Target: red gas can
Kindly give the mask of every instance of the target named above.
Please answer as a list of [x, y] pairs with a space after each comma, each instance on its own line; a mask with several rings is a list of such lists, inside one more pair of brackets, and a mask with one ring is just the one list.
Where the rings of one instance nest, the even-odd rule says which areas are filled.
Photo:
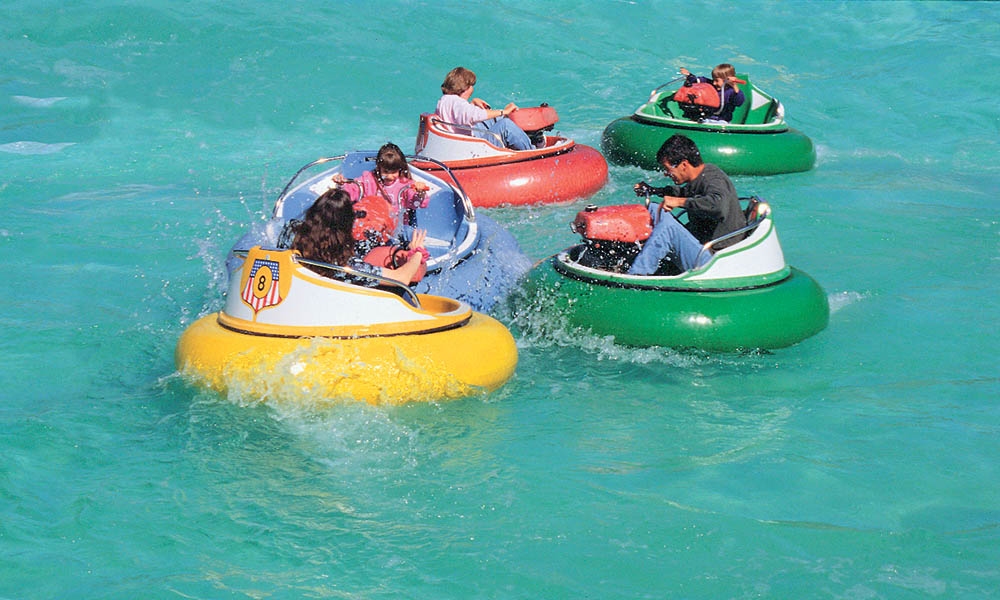
[[695, 83], [691, 85], [685, 85], [678, 89], [673, 98], [675, 102], [714, 108], [720, 107], [720, 96], [719, 92], [712, 84], [706, 83]]
[[549, 128], [555, 124], [559, 119], [555, 109], [547, 105], [542, 105], [537, 107], [519, 108], [510, 114], [509, 118], [525, 132], [537, 131]]
[[652, 232], [652, 220], [645, 206], [634, 204], [617, 206], [597, 207], [592, 205], [577, 214], [571, 229], [585, 238], [592, 240], [627, 242], [633, 243], [646, 240]]

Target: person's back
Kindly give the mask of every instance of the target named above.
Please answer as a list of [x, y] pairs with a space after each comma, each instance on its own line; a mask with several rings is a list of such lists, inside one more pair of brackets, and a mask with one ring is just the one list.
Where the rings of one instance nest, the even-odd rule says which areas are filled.
[[[688, 196], [685, 206], [688, 212], [689, 220], [687, 228], [699, 242], [704, 243], [731, 233], [745, 226], [747, 221], [739, 204], [738, 195], [729, 177], [716, 165], [704, 162], [704, 168], [699, 177], [689, 183], [687, 192]], [[727, 247], [740, 241], [737, 237], [719, 243], [714, 249], [716, 250]]]
[[458, 95], [452, 94], [443, 94], [438, 101], [435, 112], [442, 121], [446, 124], [462, 125], [467, 127], [448, 127], [452, 132], [467, 135], [472, 135], [472, 126], [489, 118], [487, 110], [473, 105]]
[[475, 73], [462, 67], [457, 67], [448, 73], [441, 87], [442, 95], [437, 104], [436, 113], [444, 122], [464, 126], [455, 132], [488, 140], [495, 145], [516, 150], [526, 150], [532, 147], [530, 139], [513, 121], [507, 118], [517, 107], [513, 102], [509, 103], [501, 110], [493, 109], [484, 101], [478, 98], [472, 98], [476, 78]]

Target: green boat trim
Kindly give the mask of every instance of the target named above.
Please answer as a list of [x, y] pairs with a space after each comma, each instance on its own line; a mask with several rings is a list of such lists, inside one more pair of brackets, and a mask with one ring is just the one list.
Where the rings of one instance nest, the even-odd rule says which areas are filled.
[[788, 278], [792, 272], [787, 265], [780, 270], [770, 274], [758, 276], [725, 278], [701, 281], [682, 278], [674, 279], [668, 276], [644, 276], [602, 271], [576, 264], [571, 257], [584, 246], [580, 245], [566, 250], [552, 259], [553, 269], [565, 276], [586, 283], [611, 287], [660, 291], [703, 292], [736, 291], [760, 288], [778, 284]]

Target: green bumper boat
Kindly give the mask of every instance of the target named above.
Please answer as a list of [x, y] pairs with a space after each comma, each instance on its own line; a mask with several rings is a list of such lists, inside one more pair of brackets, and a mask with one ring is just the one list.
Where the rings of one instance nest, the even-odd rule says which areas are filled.
[[823, 330], [829, 321], [829, 305], [824, 291], [811, 276], [786, 264], [768, 205], [747, 198], [748, 227], [703, 245], [705, 252], [729, 236], [747, 235], [742, 241], [718, 251], [705, 266], [675, 275], [631, 275], [624, 273], [639, 248], [635, 243], [588, 239], [584, 231], [584, 241], [535, 266], [523, 288], [528, 295], [544, 298], [543, 307], [565, 317], [570, 326], [585, 328], [600, 336], [613, 336], [616, 343], [628, 346], [659, 346], [724, 351], [779, 348], [790, 346]]
[[731, 175], [769, 175], [810, 170], [815, 164], [815, 152], [812, 141], [801, 132], [788, 126], [784, 119], [784, 109], [780, 102], [747, 80], [744, 74], [739, 78], [747, 82], [739, 85], [745, 96], [744, 104], [737, 108], [730, 123], [699, 122], [689, 107], [673, 99], [683, 81], [683, 77], [665, 84], [652, 91], [649, 99], [630, 116], [619, 118], [608, 125], [603, 133], [601, 144], [603, 153], [611, 162], [622, 165], [634, 165], [651, 170], [661, 170], [655, 159], [656, 153], [665, 140], [675, 134], [685, 135], [696, 143], [704, 161], [715, 164]]

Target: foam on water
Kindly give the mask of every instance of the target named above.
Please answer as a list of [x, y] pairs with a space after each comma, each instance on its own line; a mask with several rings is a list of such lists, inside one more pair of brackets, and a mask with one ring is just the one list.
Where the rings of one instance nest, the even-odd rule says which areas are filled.
[[28, 96], [18, 96], [16, 95], [11, 98], [19, 103], [29, 106], [44, 108], [50, 107], [59, 102], [66, 100], [66, 97], [39, 98], [35, 98]]
[[42, 155], [51, 154], [59, 152], [65, 148], [74, 145], [74, 142], [56, 143], [51, 144], [31, 141], [18, 141], [13, 143], [0, 144], [0, 152], [25, 155]]

